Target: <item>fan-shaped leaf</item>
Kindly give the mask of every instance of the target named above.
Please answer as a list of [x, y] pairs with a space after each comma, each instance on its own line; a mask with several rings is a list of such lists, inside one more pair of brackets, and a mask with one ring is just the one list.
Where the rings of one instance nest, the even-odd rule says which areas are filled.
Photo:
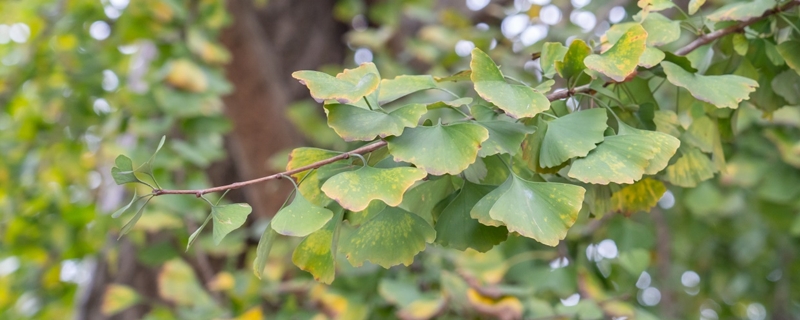
[[568, 50], [569, 49], [560, 43], [554, 42], [546, 42], [543, 46], [540, 58], [539, 60], [543, 75], [548, 78], [552, 78], [556, 74], [556, 69], [555, 62], [563, 60], [564, 57]]
[[252, 210], [251, 206], [245, 203], [235, 203], [237, 204], [232, 204], [213, 206], [211, 213], [213, 217], [213, 241], [218, 245], [226, 235], [243, 225]]
[[[286, 168], [287, 171], [291, 171], [304, 166], [342, 154], [339, 152], [316, 148], [302, 147], [293, 149], [289, 155], [289, 159]], [[302, 180], [309, 172], [308, 170], [303, 172], [292, 175], [295, 179]], [[344, 160], [336, 163], [345, 163]]]
[[675, 6], [671, 0], [639, 0], [637, 4], [639, 7], [646, 11], [659, 11], [671, 8]]
[[720, 108], [729, 108], [736, 109], [740, 101], [748, 99], [750, 93], [754, 91], [760, 85], [755, 81], [744, 77], [733, 75], [726, 75], [706, 76], [689, 73], [682, 68], [670, 62], [664, 62], [661, 63], [668, 80], [675, 85], [687, 89], [695, 98], [712, 104]]
[[636, 212], [643, 211], [648, 212], [651, 208], [655, 206], [666, 190], [664, 184], [660, 181], [649, 178], [645, 178], [630, 185], [626, 186], [614, 193], [611, 199], [615, 210], [624, 214], [629, 215]]
[[607, 127], [607, 115], [605, 109], [597, 108], [573, 113], [548, 122], [544, 138], [539, 155], [539, 165], [543, 167], [555, 167], [572, 158], [577, 157], [584, 157], [592, 150], [596, 148], [596, 144], [604, 140], [603, 134]]
[[402, 75], [392, 79], [381, 79], [378, 100], [380, 104], [384, 104], [390, 102], [407, 95], [423, 90], [438, 88], [432, 76], [428, 75]]
[[[512, 174], [502, 186], [489, 194], [478, 202], [473, 210], [473, 217], [477, 211], [482, 211], [490, 202], [491, 206], [489, 213], [490, 218], [502, 222], [509, 230], [533, 239], [550, 246], [554, 246], [566, 236], [567, 231], [575, 221], [581, 208], [585, 191], [582, 187], [568, 184], [549, 182], [533, 182], [524, 180]], [[499, 197], [494, 197], [499, 193]]]
[[672, 157], [680, 146], [680, 140], [666, 133], [636, 129], [622, 123], [619, 125], [619, 135], [641, 135], [650, 139], [650, 146], [654, 148], [655, 153], [655, 157], [650, 160], [648, 165], [643, 173], [652, 175], [659, 172], [665, 168]]
[[337, 235], [343, 216], [344, 210], [339, 210], [334, 216], [325, 226], [325, 227], [310, 234], [297, 246], [292, 255], [292, 261], [299, 268], [312, 274], [316, 280], [328, 284], [332, 283], [335, 277], [335, 262], [334, 255], [336, 248], [338, 235]]
[[505, 78], [497, 66], [488, 55], [476, 47], [472, 52], [472, 59], [470, 65], [472, 72], [471, 77], [476, 91], [483, 99], [494, 104], [511, 116], [515, 118], [532, 117], [539, 113], [548, 109], [550, 104], [548, 99], [541, 93], [528, 86], [517, 84], [510, 84], [506, 83]]
[[407, 266], [413, 263], [414, 256], [425, 248], [426, 244], [434, 241], [436, 232], [430, 225], [417, 215], [396, 207], [388, 207], [373, 218], [362, 225], [341, 241], [341, 249], [347, 256], [348, 261], [354, 266], [361, 266], [364, 261], [369, 261], [387, 268], [402, 263]]
[[288, 236], [304, 237], [320, 229], [331, 219], [334, 213], [323, 207], [317, 206], [311, 203], [306, 199], [301, 194], [297, 193], [291, 203], [277, 212], [270, 225], [277, 233]]
[[329, 197], [337, 201], [343, 208], [354, 211], [360, 211], [365, 210], [372, 200], [380, 200], [391, 206], [398, 206], [402, 201], [403, 195], [407, 189], [417, 181], [425, 177], [426, 173], [421, 169], [409, 167], [400, 167], [388, 169], [382, 169], [371, 167], [364, 167], [357, 170], [338, 174], [330, 178], [322, 185], [321, 190]]
[[308, 87], [312, 96], [318, 100], [324, 100], [333, 99], [343, 103], [353, 103], [374, 92], [380, 86], [380, 76], [376, 67], [373, 63], [365, 63], [354, 69], [348, 69], [334, 77], [322, 72], [312, 71], [298, 71], [293, 73], [292, 76]]
[[507, 238], [508, 230], [504, 227], [493, 227], [484, 225], [470, 216], [470, 212], [477, 202], [495, 188], [494, 186], [479, 185], [466, 181], [456, 197], [447, 206], [441, 213], [435, 226], [437, 234], [436, 242], [446, 247], [462, 250], [469, 248], [482, 252], [486, 252]]
[[751, 2], [738, 2], [725, 5], [706, 17], [708, 20], [717, 22], [722, 21], [742, 21], [763, 15], [766, 11], [776, 6], [776, 2], [773, 0], [756, 0]]
[[412, 104], [401, 107], [393, 111], [388, 113], [382, 110], [367, 110], [356, 106], [344, 104], [329, 104], [325, 106], [328, 115], [328, 125], [341, 137], [346, 141], [354, 141], [356, 140], [367, 141], [373, 140], [377, 136], [383, 137], [400, 135], [405, 127], [416, 127], [421, 117], [427, 112], [427, 108], [425, 104]]
[[641, 23], [647, 34], [646, 45], [655, 47], [671, 43], [679, 39], [680, 35], [680, 21], [673, 21], [659, 13], [652, 12], [647, 15], [645, 19]]
[[666, 168], [666, 180], [677, 186], [691, 188], [697, 186], [698, 183], [704, 181], [713, 177], [716, 169], [711, 160], [698, 149], [693, 147], [691, 148], [682, 149], [682, 156], [673, 164]]
[[800, 51], [800, 41], [796, 40], [788, 40], [779, 44], [776, 48], [780, 56], [785, 60], [786, 64], [798, 74], [800, 74], [800, 54], [798, 54]]
[[117, 185], [127, 184], [125, 183], [139, 182], [140, 180], [135, 176], [132, 165], [132, 160], [126, 156], [120, 154], [115, 160], [115, 164], [116, 166], [112, 168], [111, 173], [114, 180]]
[[454, 192], [455, 188], [452, 180], [452, 176], [447, 175], [440, 177], [432, 177], [426, 181], [418, 183], [408, 190], [405, 194], [402, 202], [399, 207], [409, 212], [416, 214], [421, 217], [430, 224], [433, 225], [433, 212], [438, 203], [449, 196]]
[[136, 304], [142, 299], [137, 292], [128, 286], [117, 284], [110, 284], [106, 289], [102, 299], [101, 311], [104, 316], [111, 316]]
[[688, 7], [688, 12], [690, 15], [694, 15], [706, 1], [707, 0], [690, 0]]
[[569, 48], [561, 61], [555, 61], [555, 67], [561, 77], [568, 80], [581, 74], [586, 67], [583, 60], [592, 53], [592, 50], [583, 40], [577, 39], [570, 44]]
[[656, 155], [656, 149], [651, 145], [653, 141], [644, 135], [619, 135], [605, 137], [605, 140], [585, 157], [573, 161], [568, 176], [583, 182], [596, 184], [621, 183], [630, 184], [641, 178], [650, 162]]
[[526, 127], [520, 123], [498, 120], [476, 122], [487, 129], [489, 133], [489, 139], [482, 143], [478, 156], [483, 157], [495, 154], [500, 154], [504, 153], [512, 155], [516, 154], [526, 134], [532, 132]]
[[646, 43], [647, 33], [641, 25], [637, 24], [628, 29], [616, 43], [609, 49], [600, 55], [594, 54], [587, 57], [584, 61], [585, 65], [590, 69], [597, 71], [609, 77], [618, 82], [622, 82], [635, 71], [640, 58], [644, 52]]
[[401, 136], [387, 138], [389, 151], [396, 161], [402, 161], [411, 163], [433, 175], [452, 174], [458, 174], [468, 167], [471, 163], [475, 162], [481, 144], [489, 138], [488, 130], [479, 125], [470, 123], [456, 123], [458, 124], [444, 125], [439, 124], [429, 127], [423, 126], [406, 129]]

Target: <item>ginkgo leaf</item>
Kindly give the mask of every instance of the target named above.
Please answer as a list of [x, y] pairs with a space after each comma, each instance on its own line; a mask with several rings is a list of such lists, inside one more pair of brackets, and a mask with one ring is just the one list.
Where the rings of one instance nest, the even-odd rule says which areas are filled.
[[776, 46], [776, 48], [780, 56], [785, 60], [786, 64], [798, 74], [800, 74], [800, 55], [797, 53], [800, 52], [800, 41], [796, 40], [788, 40], [783, 42]]
[[427, 111], [427, 106], [424, 104], [412, 104], [401, 107], [388, 113], [382, 110], [367, 110], [356, 106], [344, 104], [329, 104], [325, 106], [328, 117], [328, 125], [341, 137], [346, 141], [371, 141], [377, 136], [383, 138], [387, 136], [395, 136], [400, 135], [405, 127], [416, 127], [420, 119]]
[[587, 57], [584, 61], [586, 67], [601, 73], [609, 77], [617, 82], [622, 82], [635, 71], [640, 58], [646, 47], [646, 43], [647, 33], [641, 25], [637, 24], [628, 29], [616, 43], [609, 49], [601, 54], [593, 54]]
[[658, 49], [651, 47], [646, 47], [639, 60], [638, 65], [647, 68], [651, 68], [655, 66], [664, 60], [665, 56], [664, 52]]
[[555, 67], [560, 76], [565, 79], [570, 79], [581, 74], [586, 67], [583, 60], [592, 53], [592, 49], [582, 40], [576, 38], [570, 45], [562, 60], [555, 61]]
[[478, 156], [485, 157], [490, 155], [504, 153], [514, 155], [520, 148], [520, 146], [526, 134], [532, 131], [520, 123], [498, 120], [491, 121], [482, 121], [476, 122], [488, 130], [489, 134], [489, 139], [482, 143]]
[[706, 1], [707, 0], [690, 0], [688, 7], [688, 12], [690, 15], [694, 15]]
[[372, 62], [364, 63], [354, 69], [347, 69], [333, 77], [325, 73], [316, 71], [299, 71], [292, 73], [292, 77], [298, 80], [309, 88], [311, 96], [318, 100], [324, 100], [333, 99], [343, 103], [354, 103], [376, 91], [380, 84], [380, 76], [376, 67]]
[[484, 225], [470, 216], [470, 212], [477, 202], [496, 187], [481, 185], [465, 181], [457, 196], [447, 206], [439, 216], [435, 228], [437, 233], [436, 242], [443, 246], [460, 250], [471, 248], [480, 252], [485, 252], [506, 239], [509, 231], [504, 227], [494, 227]]
[[317, 281], [328, 284], [332, 283], [335, 277], [335, 263], [334, 254], [336, 250], [337, 243], [335, 241], [343, 216], [344, 210], [339, 210], [334, 216], [325, 226], [325, 227], [310, 234], [296, 247], [292, 255], [292, 262], [299, 268], [312, 274]]
[[361, 211], [367, 208], [370, 202], [374, 200], [381, 200], [391, 207], [401, 204], [404, 192], [417, 181], [427, 176], [425, 171], [417, 168], [407, 167], [400, 167], [388, 169], [383, 169], [371, 167], [364, 167], [356, 170], [338, 174], [330, 178], [322, 185], [321, 190], [329, 197], [333, 199], [346, 209], [353, 211]]
[[615, 210], [626, 215], [642, 211], [647, 212], [656, 205], [666, 191], [666, 188], [662, 182], [651, 178], [646, 178], [624, 187], [612, 195], [611, 201]]
[[387, 138], [389, 151], [396, 161], [401, 161], [411, 163], [433, 175], [452, 174], [458, 174], [467, 168], [471, 163], [475, 162], [481, 144], [489, 138], [488, 130], [479, 125], [470, 123], [458, 123], [447, 125], [438, 124], [433, 126], [422, 126], [406, 129], [401, 136]]
[[659, 46], [671, 43], [679, 39], [680, 37], [680, 21], [673, 21], [659, 13], [651, 12], [646, 17], [641, 23], [647, 33], [646, 46]]
[[431, 177], [428, 180], [418, 183], [407, 191], [402, 202], [398, 207], [418, 215], [433, 226], [433, 211], [437, 204], [452, 194], [455, 190], [451, 176], [446, 175], [441, 177]]
[[554, 62], [563, 60], [564, 57], [568, 50], [569, 49], [560, 43], [554, 42], [547, 42], [544, 43], [539, 61], [543, 76], [548, 78], [552, 78], [555, 74], [557, 70]]
[[341, 251], [345, 253], [349, 262], [354, 266], [361, 266], [366, 260], [386, 268], [402, 263], [407, 266], [413, 263], [415, 255], [425, 249], [426, 243], [432, 243], [435, 238], [436, 232], [430, 225], [417, 215], [395, 207], [386, 207], [384, 210], [349, 234], [340, 242]]
[[[313, 163], [327, 159], [342, 154], [339, 152], [315, 148], [301, 147], [293, 149], [289, 155], [289, 159], [286, 168], [287, 171], [291, 171]], [[302, 180], [310, 172], [308, 171], [305, 171], [292, 175], [295, 179]], [[343, 161], [336, 163], [345, 163], [344, 159]]]
[[588, 183], [605, 185], [609, 183], [630, 184], [641, 178], [650, 162], [656, 155], [656, 151], [652, 144], [653, 140], [643, 135], [618, 135], [614, 136], [607, 136], [601, 144], [584, 158], [574, 160], [568, 173], [569, 177]]
[[253, 271], [255, 275], [258, 279], [262, 279], [263, 274], [267, 263], [268, 262], [269, 254], [277, 236], [277, 233], [268, 225], [263, 232], [259, 240], [256, 250], [256, 256], [253, 262]]
[[214, 305], [213, 301], [205, 289], [199, 282], [195, 273], [191, 266], [183, 260], [179, 258], [175, 258], [164, 263], [160, 271], [157, 276], [158, 294], [161, 298], [178, 306], [192, 306], [197, 307], [201, 306]]
[[714, 105], [719, 108], [727, 108], [736, 109], [740, 101], [748, 99], [750, 93], [754, 91], [759, 86], [757, 82], [751, 79], [734, 75], [723, 75], [707, 76], [689, 73], [677, 65], [670, 62], [663, 61], [661, 64], [669, 82], [675, 85], [686, 89], [697, 99]]
[[692, 123], [684, 133], [682, 139], [697, 147], [704, 152], [709, 153], [713, 152], [715, 141], [718, 134], [718, 130], [712, 120], [706, 116], [702, 116], [692, 121]]
[[682, 156], [673, 164], [667, 167], [666, 172], [666, 180], [677, 186], [691, 188], [696, 187], [698, 183], [704, 181], [713, 177], [716, 169], [711, 160], [698, 149], [693, 147], [691, 148], [682, 149]]
[[126, 156], [120, 154], [115, 160], [115, 166], [111, 170], [112, 177], [117, 185], [127, 184], [125, 183], [139, 182], [140, 180], [135, 176], [134, 171], [132, 165], [132, 160]]
[[706, 17], [708, 20], [716, 22], [723, 21], [742, 21], [763, 15], [768, 10], [774, 8], [776, 4], [775, 0], [757, 0], [750, 2], [740, 2], [728, 4], [721, 7]]
[[213, 206], [211, 212], [213, 219], [213, 241], [218, 245], [226, 235], [243, 225], [252, 210], [251, 206], [245, 203], [235, 203], [237, 204], [232, 204]]
[[470, 67], [472, 71], [471, 78], [474, 84], [475, 91], [485, 100], [492, 103], [504, 111], [510, 116], [514, 118], [532, 117], [539, 113], [548, 109], [550, 105], [549, 100], [541, 93], [528, 86], [517, 84], [510, 84], [505, 81], [505, 78], [497, 66], [488, 55], [476, 47], [472, 52], [472, 59], [470, 63]]
[[112, 283], [107, 286], [103, 296], [101, 307], [101, 313], [105, 316], [109, 317], [118, 313], [136, 304], [141, 301], [140, 295], [133, 289], [125, 285], [115, 284]]
[[[512, 173], [504, 184], [505, 186], [495, 201], [492, 192], [478, 202], [491, 202], [490, 217], [495, 220], [500, 221], [507, 227], [509, 231], [516, 232], [523, 236], [531, 238], [546, 245], [554, 246], [565, 237], [569, 228], [574, 224], [582, 205], [585, 189], [575, 185], [551, 182], [533, 182], [524, 180]], [[476, 205], [474, 211], [480, 208]]]
[[641, 135], [648, 138], [650, 141], [650, 145], [654, 150], [656, 156], [649, 160], [649, 164], [645, 169], [644, 173], [652, 175], [658, 173], [666, 167], [672, 157], [676, 152], [680, 145], [680, 140], [668, 134], [660, 132], [636, 129], [629, 126], [623, 123], [620, 123], [619, 128], [619, 135]]
[[443, 108], [457, 108], [463, 106], [467, 106], [472, 103], [473, 99], [468, 97], [466, 98], [461, 98], [449, 101], [438, 101], [427, 105], [428, 110]]
[[561, 164], [551, 168], [545, 168], [540, 165], [541, 149], [548, 127], [548, 121], [541, 119], [537, 119], [537, 129], [533, 134], [527, 135], [522, 144], [522, 157], [529, 169], [537, 173], [556, 173], [568, 164], [566, 161]]
[[639, 0], [637, 4], [639, 7], [646, 11], [659, 11], [671, 8], [675, 6], [671, 0]]
[[509, 176], [504, 182], [479, 200], [470, 211], [470, 217], [477, 220], [482, 224], [487, 226], [498, 227], [504, 226], [504, 222], [493, 219], [490, 214], [492, 207], [496, 202], [511, 186], [511, 179]]
[[385, 79], [381, 80], [378, 101], [380, 104], [384, 104], [413, 93], [424, 90], [437, 88], [437, 85], [432, 76], [428, 75], [402, 75], [392, 79]]
[[322, 228], [333, 216], [333, 212], [323, 207], [317, 206], [311, 203], [300, 194], [296, 193], [294, 198], [290, 204], [278, 211], [271, 222], [271, 226], [277, 233], [288, 236], [304, 237]]
[[577, 157], [584, 157], [592, 150], [596, 148], [596, 144], [601, 142], [604, 138], [603, 134], [607, 127], [607, 117], [606, 110], [601, 108], [596, 108], [587, 110], [576, 112], [570, 114], [548, 122], [545, 135], [541, 145], [539, 156], [539, 163], [541, 167], [555, 167], [572, 158]]

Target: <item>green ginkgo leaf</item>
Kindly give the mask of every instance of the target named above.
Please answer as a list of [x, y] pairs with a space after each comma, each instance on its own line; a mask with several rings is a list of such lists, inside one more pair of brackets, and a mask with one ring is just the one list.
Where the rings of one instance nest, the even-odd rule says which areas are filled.
[[620, 123], [619, 128], [619, 135], [642, 135], [650, 140], [650, 146], [654, 149], [655, 155], [652, 159], [649, 160], [649, 164], [645, 169], [644, 173], [652, 175], [657, 173], [664, 169], [668, 165], [669, 161], [676, 152], [680, 145], [680, 140], [668, 134], [660, 132], [636, 129], [629, 126], [623, 123]]
[[322, 228], [333, 216], [333, 212], [323, 207], [317, 206], [313, 204], [303, 197], [302, 194], [296, 193], [294, 198], [290, 204], [278, 211], [271, 222], [271, 226], [277, 233], [288, 236], [304, 237]]
[[708, 157], [696, 148], [693, 147], [689, 148], [681, 149], [682, 155], [675, 163], [667, 167], [666, 172], [666, 178], [671, 184], [682, 187], [691, 188], [696, 187], [698, 183], [704, 181], [713, 177], [716, 170], [715, 166]]
[[707, 0], [690, 0], [688, 7], [688, 12], [690, 15], [694, 15], [706, 1]]
[[412, 104], [401, 107], [393, 111], [388, 113], [382, 110], [367, 110], [356, 106], [344, 104], [329, 104], [325, 106], [328, 116], [328, 125], [341, 137], [346, 141], [357, 141], [355, 140], [368, 141], [373, 140], [377, 136], [382, 137], [400, 135], [405, 127], [416, 127], [420, 119], [427, 111], [427, 106], [424, 104]]
[[[490, 218], [503, 223], [509, 231], [516, 232], [523, 236], [531, 238], [546, 245], [554, 246], [566, 236], [568, 230], [574, 223], [582, 206], [585, 190], [581, 187], [569, 184], [550, 182], [533, 182], [521, 179], [513, 173], [503, 185], [480, 200], [473, 210], [473, 217], [476, 210], [484, 210], [477, 206], [482, 202], [487, 202], [491, 204], [489, 212]], [[502, 190], [497, 198], [491, 195], [498, 190]]]
[[645, 11], [653, 11], [651, 12], [659, 11], [671, 8], [675, 6], [671, 0], [639, 0], [637, 5]]
[[375, 65], [371, 63], [365, 63], [354, 69], [347, 69], [333, 77], [325, 73], [316, 71], [299, 71], [292, 73], [292, 77], [298, 80], [309, 88], [311, 96], [318, 100], [324, 100], [333, 99], [343, 103], [354, 103], [371, 94], [377, 90], [380, 84], [380, 76]]
[[436, 205], [456, 191], [452, 180], [452, 176], [445, 175], [441, 177], [434, 177], [416, 184], [405, 193], [403, 201], [398, 207], [418, 215], [433, 226], [433, 212]]
[[[286, 168], [287, 171], [291, 171], [311, 164], [320, 161], [342, 154], [339, 152], [316, 148], [302, 147], [293, 149], [289, 155], [289, 159]], [[301, 181], [310, 171], [304, 171], [291, 176]], [[345, 163], [344, 159], [343, 161], [338, 161], [335, 163]]]
[[682, 139], [695, 146], [704, 152], [709, 153], [713, 152], [714, 145], [718, 135], [718, 130], [712, 120], [706, 116], [702, 116], [693, 120], [692, 123], [682, 136]]
[[680, 37], [680, 21], [673, 21], [659, 13], [651, 12], [646, 17], [641, 23], [647, 33], [646, 46], [659, 46], [671, 43], [679, 39]]
[[584, 61], [586, 67], [601, 73], [607, 76], [617, 82], [622, 82], [635, 71], [640, 58], [644, 52], [646, 47], [646, 43], [647, 33], [641, 25], [637, 24], [629, 28], [613, 46], [601, 54], [593, 54], [587, 57]]
[[393, 156], [395, 160], [411, 163], [433, 175], [458, 174], [467, 168], [477, 157], [481, 144], [489, 138], [488, 130], [479, 125], [471, 123], [459, 123], [447, 125], [438, 124], [433, 126], [422, 126], [406, 129], [401, 136], [387, 138], [389, 151]]
[[650, 162], [656, 155], [656, 151], [652, 144], [653, 140], [643, 135], [629, 135], [606, 136], [604, 141], [584, 158], [574, 160], [568, 173], [569, 177], [588, 183], [605, 185], [609, 183], [630, 184], [642, 178]]
[[656, 205], [667, 189], [662, 182], [651, 178], [646, 178], [624, 187], [613, 194], [611, 201], [615, 210], [626, 215], [642, 211], [647, 212]]
[[562, 61], [568, 50], [569, 49], [560, 43], [554, 42], [547, 42], [544, 43], [539, 61], [543, 76], [548, 78], [552, 78], [555, 74], [557, 70], [555, 65], [556, 61]]
[[344, 210], [339, 210], [334, 216], [325, 226], [325, 227], [310, 234], [296, 247], [292, 255], [292, 262], [299, 268], [312, 274], [316, 281], [328, 284], [332, 283], [335, 277], [335, 260], [334, 254], [336, 251], [338, 234], [342, 219]]
[[471, 78], [474, 84], [475, 91], [485, 100], [492, 103], [504, 111], [510, 116], [514, 118], [532, 117], [539, 113], [548, 109], [550, 104], [549, 100], [541, 93], [528, 86], [517, 84], [510, 84], [505, 81], [505, 78], [497, 66], [488, 55], [476, 47], [472, 52], [472, 59], [470, 63], [470, 67], [472, 71]]
[[641, 55], [639, 60], [638, 65], [647, 68], [651, 68], [657, 65], [664, 60], [665, 56], [664, 52], [658, 49], [651, 47], [646, 47], [645, 51]]
[[785, 60], [786, 64], [798, 74], [800, 74], [800, 54], [797, 53], [800, 52], [800, 41], [796, 40], [788, 40], [779, 44], [776, 48], [780, 56]]
[[111, 170], [112, 177], [117, 185], [120, 185], [128, 183], [139, 182], [141, 181], [135, 176], [134, 171], [132, 165], [132, 160], [126, 156], [120, 154], [115, 160], [115, 166]]
[[603, 134], [607, 127], [607, 117], [606, 110], [601, 108], [596, 108], [587, 110], [576, 112], [570, 114], [548, 122], [545, 135], [541, 145], [539, 156], [539, 165], [546, 168], [558, 166], [568, 160], [575, 157], [584, 157], [592, 150], [596, 148], [596, 144], [601, 142], [604, 138]]
[[386, 207], [383, 211], [344, 237], [340, 243], [341, 251], [345, 253], [349, 262], [355, 267], [361, 266], [366, 260], [386, 268], [402, 263], [407, 266], [413, 263], [415, 255], [425, 249], [426, 243], [432, 243], [435, 238], [436, 232], [430, 225], [417, 215], [395, 207]]
[[488, 130], [489, 134], [489, 139], [482, 143], [478, 154], [481, 158], [491, 155], [503, 153], [513, 155], [517, 153], [526, 134], [532, 131], [521, 123], [497, 120], [491, 121], [482, 121], [476, 122]]
[[485, 252], [506, 239], [509, 231], [504, 227], [493, 227], [484, 225], [470, 216], [470, 212], [477, 202], [496, 187], [481, 185], [465, 181], [457, 196], [445, 208], [439, 216], [435, 229], [437, 233], [436, 243], [446, 247], [464, 250], [471, 248], [480, 252]]
[[757, 82], [751, 79], [735, 75], [723, 75], [707, 76], [689, 73], [677, 65], [670, 62], [663, 61], [661, 64], [669, 82], [675, 85], [686, 89], [697, 99], [714, 105], [719, 108], [727, 108], [736, 109], [740, 101], [749, 99], [749, 94], [754, 91], [759, 86]]
[[555, 64], [556, 69], [560, 76], [565, 79], [570, 79], [581, 74], [586, 67], [583, 60], [592, 53], [592, 49], [582, 40], [576, 38], [570, 45], [568, 50], [561, 61], [556, 61]]
[[245, 203], [235, 203], [237, 204], [232, 204], [213, 206], [211, 212], [213, 219], [213, 241], [218, 245], [226, 235], [243, 225], [247, 217], [252, 211], [251, 206]]
[[402, 97], [419, 91], [437, 88], [437, 84], [431, 75], [402, 75], [392, 79], [381, 79], [378, 100], [381, 105], [398, 99]]
[[269, 257], [269, 254], [277, 236], [277, 233], [271, 227], [271, 222], [264, 230], [261, 236], [256, 249], [256, 256], [253, 263], [253, 271], [256, 277], [261, 279]]
[[371, 167], [364, 167], [357, 170], [337, 174], [329, 179], [322, 185], [321, 190], [329, 197], [333, 199], [346, 209], [353, 211], [361, 211], [367, 208], [370, 202], [374, 200], [380, 200], [391, 206], [398, 206], [402, 201], [404, 192], [417, 181], [425, 177], [426, 173], [421, 169], [409, 167], [400, 167], [388, 169], [383, 169]]
[[470, 211], [470, 217], [477, 220], [482, 224], [487, 226], [498, 227], [504, 226], [504, 223], [491, 217], [490, 212], [496, 201], [512, 186], [510, 174], [501, 185], [496, 187], [483, 197], [479, 199], [477, 203], [472, 208]]
[[724, 21], [743, 21], [754, 17], [758, 17], [764, 14], [768, 10], [773, 9], [776, 5], [775, 0], [756, 0], [751, 2], [738, 2], [725, 5], [721, 7], [711, 14], [705, 17], [709, 20], [715, 22]]

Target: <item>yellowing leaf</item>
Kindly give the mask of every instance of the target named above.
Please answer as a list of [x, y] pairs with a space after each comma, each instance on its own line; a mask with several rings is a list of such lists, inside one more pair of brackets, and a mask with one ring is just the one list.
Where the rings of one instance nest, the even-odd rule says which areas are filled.
[[665, 192], [666, 188], [662, 182], [654, 179], [646, 178], [631, 185], [626, 186], [614, 193], [611, 199], [615, 210], [627, 215], [641, 211], [647, 212], [654, 207]]
[[141, 300], [139, 295], [131, 288], [124, 285], [114, 284], [110, 284], [106, 289], [101, 306], [101, 311], [104, 316], [112, 316], [136, 304]]
[[496, 319], [510, 320], [515, 319], [522, 319], [523, 306], [519, 299], [513, 296], [506, 296], [498, 299], [494, 299], [486, 296], [481, 295], [478, 291], [473, 288], [469, 288], [467, 292], [468, 303], [477, 311], [483, 314]]
[[396, 207], [387, 207], [372, 219], [363, 224], [341, 241], [341, 251], [345, 253], [349, 262], [354, 266], [361, 266], [366, 260], [387, 268], [401, 263], [407, 266], [413, 263], [415, 255], [425, 249], [426, 244], [434, 241], [436, 232], [426, 221], [417, 215]]
[[343, 218], [344, 210], [338, 210], [335, 216], [327, 223], [325, 227], [311, 234], [307, 237], [297, 246], [292, 255], [292, 262], [299, 268], [312, 274], [317, 281], [328, 284], [332, 283], [335, 277], [335, 263], [334, 254], [336, 251], [336, 244], [333, 240], [338, 238], [336, 235], [339, 231], [340, 224]]
[[173, 259], [164, 264], [158, 276], [158, 291], [160, 296], [166, 300], [184, 306], [203, 306], [212, 305], [213, 303], [210, 297], [198, 282], [193, 270], [187, 263], [179, 259]]
[[682, 150], [683, 155], [673, 164], [667, 167], [666, 174], [667, 181], [677, 186], [691, 188], [697, 186], [698, 183], [706, 180], [712, 178], [716, 169], [714, 165], [709, 158], [696, 148], [688, 148], [684, 151]]
[[398, 206], [402, 201], [404, 192], [417, 181], [425, 177], [426, 173], [421, 169], [409, 167], [400, 167], [388, 169], [383, 169], [371, 167], [364, 167], [357, 170], [338, 174], [330, 178], [322, 185], [321, 190], [327, 195], [339, 203], [343, 208], [353, 211], [361, 211], [367, 208], [370, 202], [374, 200], [380, 200], [391, 206]]
[[472, 52], [472, 59], [470, 63], [470, 67], [472, 71], [471, 79], [474, 84], [475, 91], [485, 100], [492, 103], [504, 111], [510, 116], [514, 118], [532, 117], [539, 113], [548, 109], [550, 105], [549, 100], [541, 93], [528, 86], [517, 84], [508, 84], [503, 75], [497, 66], [488, 55], [476, 47]]
[[376, 91], [380, 84], [380, 76], [376, 67], [373, 63], [365, 63], [354, 69], [347, 69], [343, 72], [338, 74], [334, 77], [324, 73], [315, 71], [298, 71], [293, 73], [292, 76], [308, 87], [312, 96], [318, 100], [323, 100], [334, 99], [341, 103], [354, 103]]
[[260, 320], [264, 319], [264, 316], [260, 306], [257, 306], [250, 309], [242, 314], [233, 320]]
[[570, 44], [569, 48], [563, 58], [564, 59], [555, 61], [555, 67], [561, 77], [568, 80], [581, 74], [586, 67], [583, 60], [592, 53], [592, 50], [583, 40], [577, 39]]
[[180, 59], [172, 61], [169, 65], [169, 70], [166, 76], [165, 81], [176, 88], [192, 92], [204, 92], [208, 87], [208, 81], [202, 69], [188, 59]]
[[665, 61], [661, 63], [668, 80], [673, 84], [687, 89], [695, 98], [712, 104], [719, 108], [729, 108], [736, 109], [740, 101], [748, 99], [750, 93], [754, 91], [760, 85], [755, 81], [744, 77], [733, 75], [728, 75], [706, 76], [689, 73], [679, 66], [670, 62]]
[[707, 0], [690, 0], [688, 7], [688, 12], [690, 15], [694, 15], [706, 1]]
[[628, 29], [622, 37], [611, 48], [599, 55], [593, 54], [587, 57], [584, 61], [586, 67], [601, 73], [609, 77], [617, 82], [622, 82], [635, 71], [640, 58], [644, 52], [646, 47], [646, 43], [647, 33], [641, 25], [637, 24]]

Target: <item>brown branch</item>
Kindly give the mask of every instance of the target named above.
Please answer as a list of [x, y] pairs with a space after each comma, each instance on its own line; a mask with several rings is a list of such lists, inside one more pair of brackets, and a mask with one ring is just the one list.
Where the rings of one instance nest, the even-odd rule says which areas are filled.
[[[232, 184], [205, 189], [189, 190], [168, 190], [158, 189], [154, 190], [152, 194], [156, 196], [168, 194], [193, 194], [198, 197], [210, 193], [236, 189], [246, 186], [271, 180], [281, 179], [282, 177], [318, 168], [336, 161], [347, 159], [352, 155], [368, 153], [381, 148], [387, 145], [387, 141], [378, 141], [378, 142], [364, 146], [348, 152], [295, 169], [250, 180], [238, 182]], [[800, 5], [800, 0], [793, 0], [780, 7], [769, 10], [762, 15], [758, 17], [751, 18], [733, 26], [718, 30], [702, 36], [674, 52], [677, 55], [686, 55], [699, 47], [731, 33], [737, 32], [754, 23], [770, 16], [790, 9]], [[561, 89], [551, 93], [546, 96], [549, 101], [558, 100], [568, 98], [578, 93], [583, 93], [591, 91], [589, 84], [569, 89]], [[615, 83], [610, 81], [603, 84], [606, 86]]]

